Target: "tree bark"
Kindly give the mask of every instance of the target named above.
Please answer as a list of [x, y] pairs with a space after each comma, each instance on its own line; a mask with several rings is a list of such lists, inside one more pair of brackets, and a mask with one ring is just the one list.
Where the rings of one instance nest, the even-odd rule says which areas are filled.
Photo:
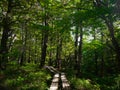
[[105, 22], [108, 28], [110, 35], [112, 44], [114, 47], [115, 53], [116, 53], [117, 67], [117, 72], [120, 72], [120, 47], [118, 42], [115, 37], [114, 32], [113, 20], [112, 22], [110, 15], [108, 19], [107, 17], [105, 20]]
[[[115, 36], [114, 33], [114, 29], [115, 29], [113, 25], [113, 21], [112, 18], [113, 20], [112, 14], [108, 13], [110, 15], [105, 16], [107, 15], [103, 14], [102, 13], [101, 17], [105, 22], [106, 26], [107, 24], [108, 29], [111, 39], [112, 44], [114, 48], [116, 54], [117, 64], [117, 72], [120, 72], [120, 47], [118, 41], [117, 41]], [[99, 8], [104, 7], [109, 8], [108, 2], [108, 0], [106, 5], [103, 1], [99, 0], [95, 0], [94, 4], [95, 2], [94, 6], [95, 4], [95, 7]], [[119, 4], [120, 2], [119, 0], [117, 0], [116, 3], [117, 8], [119, 8], [120, 6]], [[115, 14], [115, 13], [114, 12], [114, 14]], [[117, 14], [116, 13], [116, 15], [117, 15]]]
[[45, 30], [42, 31], [42, 42], [41, 51], [41, 55], [40, 68], [42, 68], [45, 64], [46, 56], [47, 46], [48, 38], [49, 30], [47, 29], [48, 27], [47, 16], [45, 14], [44, 26], [45, 24]]
[[56, 51], [56, 66], [58, 69], [59, 71], [61, 68], [61, 58], [62, 46], [62, 40], [60, 34], [58, 36], [57, 48]]
[[41, 51], [42, 49], [41, 53], [41, 57], [40, 68], [41, 68], [45, 65], [46, 53], [47, 47], [48, 35], [48, 30], [45, 30], [44, 33], [43, 37], [42, 46]]
[[76, 27], [75, 36], [75, 44], [74, 57], [74, 61], [75, 59], [74, 63], [73, 61], [74, 67], [75, 72], [77, 68], [78, 56], [78, 27]]
[[[103, 77], [104, 75], [104, 68], [105, 70], [104, 66], [105, 68], [104, 63], [105, 65], [104, 58], [104, 49], [102, 50], [101, 59], [101, 69], [100, 76]], [[104, 41], [103, 38], [103, 32], [101, 32], [101, 43], [102, 45]]]
[[[51, 67], [53, 63], [52, 62], [52, 51], [54, 50], [50, 50], [49, 53], [49, 64]], [[53, 39], [54, 38], [50, 37], [50, 47], [52, 47], [53, 43]]]
[[82, 77], [81, 67], [82, 55], [82, 50], [83, 38], [83, 30], [81, 25], [80, 28], [80, 37], [79, 35], [80, 38], [78, 51], [78, 55], [77, 68], [77, 72], [76, 76], [78, 77]]
[[28, 34], [27, 29], [26, 25], [27, 25], [25, 21], [23, 24], [22, 22], [21, 29], [22, 29], [21, 32], [21, 37], [22, 43], [21, 54], [19, 59], [19, 63], [21, 67], [22, 66], [26, 60], [26, 51], [27, 37], [27, 32]]
[[8, 60], [8, 50], [9, 52], [8, 47], [8, 42], [7, 44], [8, 40], [8, 39], [11, 34], [10, 35], [11, 30], [10, 26], [11, 28], [11, 19], [10, 15], [12, 8], [12, 0], [8, 0], [8, 3], [7, 12], [2, 22], [3, 24], [3, 31], [1, 41], [0, 54], [1, 54], [0, 57], [0, 69], [6, 69], [6, 64]]
[[[95, 67], [95, 73], [97, 77], [98, 74], [98, 57], [96, 49], [95, 48], [94, 55]], [[95, 41], [96, 39], [96, 30], [94, 28], [94, 34], [93, 35]]]

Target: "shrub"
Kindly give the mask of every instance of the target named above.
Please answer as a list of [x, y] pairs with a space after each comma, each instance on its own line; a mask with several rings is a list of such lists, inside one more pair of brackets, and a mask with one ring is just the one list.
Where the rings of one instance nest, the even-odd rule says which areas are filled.
[[116, 78], [115, 76], [115, 82], [116, 82], [115, 86], [116, 90], [120, 90], [120, 76], [119, 74]]
[[11, 90], [46, 90], [49, 86], [47, 85], [47, 81], [51, 79], [51, 75], [46, 72], [45, 70], [39, 70], [41, 69], [37, 68], [37, 65], [31, 64], [27, 64], [27, 65], [20, 67], [19, 68], [14, 70], [15, 69], [10, 69], [5, 72], [6, 76], [6, 78], [3, 83], [4, 83], [4, 86], [7, 87], [11, 88]]
[[99, 85], [97, 84], [91, 84], [91, 82], [88, 78], [88, 80], [75, 78], [72, 78], [71, 80], [71, 84], [74, 86], [76, 90], [100, 90]]

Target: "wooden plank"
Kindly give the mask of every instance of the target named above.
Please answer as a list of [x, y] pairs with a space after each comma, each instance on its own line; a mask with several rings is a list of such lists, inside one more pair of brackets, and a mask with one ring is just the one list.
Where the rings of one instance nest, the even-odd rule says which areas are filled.
[[61, 73], [61, 77], [62, 85], [63, 90], [70, 90], [70, 85], [65, 75], [65, 73]]
[[49, 71], [55, 74], [58, 73], [60, 73], [58, 70], [51, 66], [45, 66], [43, 67], [49, 70]]
[[59, 84], [59, 73], [58, 73], [54, 75], [50, 88], [50, 90], [58, 90]]

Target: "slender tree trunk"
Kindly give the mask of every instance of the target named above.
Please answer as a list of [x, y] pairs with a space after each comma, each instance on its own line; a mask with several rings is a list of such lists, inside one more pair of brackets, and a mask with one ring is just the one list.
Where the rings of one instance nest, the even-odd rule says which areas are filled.
[[[104, 62], [105, 64], [104, 59], [104, 50], [102, 50], [101, 57], [101, 70], [100, 74], [101, 72], [101, 77], [105, 76], [104, 75], [104, 68], [105, 70], [104, 66]], [[101, 32], [101, 43], [102, 45], [104, 41], [103, 38], [103, 32]]]
[[44, 33], [43, 37], [42, 46], [41, 51], [42, 49], [41, 54], [41, 59], [40, 68], [41, 68], [45, 65], [46, 53], [47, 47], [48, 35], [48, 30], [45, 30]]
[[[98, 57], [96, 49], [94, 52], [94, 56], [95, 66], [95, 73], [97, 77], [98, 74]], [[95, 41], [96, 39], [96, 30], [94, 28], [94, 34], [93, 35]]]
[[21, 67], [23, 64], [24, 59], [23, 61], [24, 58], [24, 34], [23, 36], [24, 32], [23, 34], [24, 26], [25, 25], [21, 25], [22, 30], [21, 31], [21, 39], [22, 41], [21, 52], [19, 59], [19, 63]]
[[48, 28], [47, 15], [45, 15], [45, 17], [44, 24], [46, 29], [42, 31], [42, 44], [41, 48], [42, 52], [41, 50], [41, 55], [40, 68], [42, 68], [45, 64], [46, 56], [47, 46], [48, 38], [49, 30], [46, 28]]
[[74, 60], [73, 64], [74, 62], [74, 68], [75, 72], [77, 68], [78, 56], [78, 27], [76, 27], [75, 36], [75, 46], [74, 57], [75, 62]]
[[8, 48], [8, 44], [7, 44], [9, 36], [11, 36], [10, 31], [11, 33], [11, 28], [10, 30], [11, 25], [10, 22], [11, 24], [11, 19], [9, 18], [11, 18], [9, 14], [11, 13], [12, 8], [11, 4], [12, 6], [12, 0], [8, 0], [8, 5], [7, 9], [8, 9], [5, 17], [4, 18], [2, 22], [3, 24], [3, 31], [1, 40], [1, 44], [0, 47], [1, 45], [0, 50], [0, 69], [6, 69], [6, 64], [8, 60], [8, 50], [9, 52]]
[[0, 67], [1, 69], [5, 69], [6, 68], [6, 64], [8, 60], [7, 53], [8, 55], [8, 47], [7, 44], [9, 35], [8, 37], [9, 29], [9, 27], [5, 25], [3, 28], [3, 32], [1, 42], [1, 50], [0, 51], [1, 55], [0, 62]]
[[101, 57], [101, 77], [105, 76], [104, 75], [104, 68], [105, 70], [104, 66], [104, 62], [105, 64], [103, 54]]
[[19, 59], [19, 63], [21, 67], [22, 66], [24, 61], [24, 52], [23, 50]]
[[59, 63], [58, 59], [59, 53], [59, 33], [57, 31], [56, 40], [56, 56], [55, 63], [55, 67], [58, 68]]
[[59, 49], [60, 47], [59, 54], [59, 70], [61, 70], [62, 58], [61, 59], [62, 49], [62, 36], [60, 39]]
[[50, 50], [49, 57], [50, 57], [49, 60], [49, 65], [52, 66], [52, 52]]
[[56, 63], [57, 61], [56, 65], [57, 64], [56, 66], [60, 71], [61, 67], [61, 58], [62, 46], [62, 40], [60, 35], [58, 35], [58, 40], [56, 53]]
[[34, 62], [36, 65], [37, 61], [37, 36], [35, 36], [35, 58]]
[[95, 66], [95, 73], [97, 77], [98, 74], [98, 58], [97, 51], [95, 51], [94, 54]]
[[77, 69], [77, 77], [81, 77], [82, 76], [81, 67], [82, 55], [82, 50], [83, 38], [83, 30], [81, 26], [80, 27], [80, 37], [79, 35], [80, 38], [78, 51], [78, 56]]
[[[50, 50], [49, 53], [49, 65], [52, 66], [52, 50]], [[53, 39], [51, 36], [50, 41], [50, 47], [52, 47], [52, 43]]]
[[[26, 59], [26, 46], [27, 38], [27, 34], [26, 23], [25, 22], [23, 23], [21, 28], [22, 28], [21, 34], [22, 44], [21, 55], [19, 59], [19, 64], [22, 66], [24, 63]], [[24, 33], [24, 31], [25, 31], [25, 32]]]
[[32, 46], [29, 46], [28, 57], [28, 63], [32, 62], [31, 61], [31, 51], [30, 47]]
[[115, 5], [114, 12], [115, 13], [118, 15], [120, 15], [120, 0], [114, 0], [116, 1]]

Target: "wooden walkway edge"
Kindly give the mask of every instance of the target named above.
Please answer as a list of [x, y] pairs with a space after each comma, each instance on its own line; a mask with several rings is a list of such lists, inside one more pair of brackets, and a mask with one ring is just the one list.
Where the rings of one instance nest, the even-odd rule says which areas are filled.
[[[54, 76], [49, 90], [70, 90], [70, 86], [69, 82], [66, 77], [65, 73], [60, 73], [62, 74], [56, 73]], [[62, 88], [59, 88], [60, 83], [62, 86]], [[61, 79], [61, 83], [60, 81]]]
[[70, 90], [70, 86], [69, 82], [66, 77], [65, 73], [61, 73], [61, 77], [62, 85], [62, 90]]
[[60, 78], [59, 73], [58, 73], [54, 75], [50, 88], [50, 90], [58, 90], [59, 84], [59, 76]]

